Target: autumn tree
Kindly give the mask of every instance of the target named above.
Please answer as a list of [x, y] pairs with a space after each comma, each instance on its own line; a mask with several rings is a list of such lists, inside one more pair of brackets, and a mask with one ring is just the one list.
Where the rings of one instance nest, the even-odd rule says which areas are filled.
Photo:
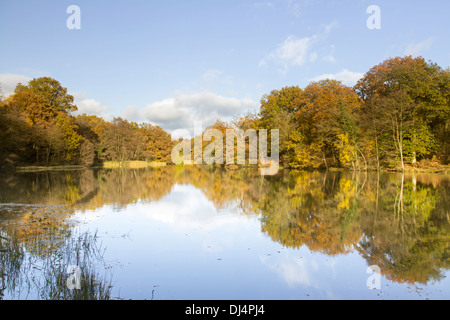
[[25, 162], [28, 155], [27, 144], [31, 134], [29, 126], [25, 123], [25, 118], [21, 112], [3, 102], [0, 96], [0, 168], [13, 166], [16, 164]]
[[47, 164], [54, 163], [75, 163], [77, 152], [82, 140], [80, 136], [77, 134], [73, 116], [69, 113], [78, 110], [73, 103], [73, 96], [68, 94], [66, 88], [62, 87], [58, 81], [48, 77], [41, 78], [33, 79], [26, 85], [18, 84], [15, 89], [14, 94], [9, 97], [6, 102], [8, 106], [20, 112], [23, 116], [32, 133], [29, 143], [34, 154], [34, 162]]
[[148, 123], [144, 123], [139, 126], [139, 129], [142, 134], [144, 138], [144, 147], [143, 156], [146, 160], [151, 161], [171, 162], [171, 151], [174, 144], [172, 141], [171, 135], [158, 126], [154, 126]]
[[114, 161], [123, 162], [131, 160], [142, 160], [144, 148], [144, 135], [139, 131], [139, 127], [136, 123], [132, 123], [119, 117], [113, 119], [111, 123], [107, 123], [104, 133], [105, 137], [105, 150], [103, 154], [105, 159]]
[[74, 99], [72, 95], [68, 94], [66, 88], [62, 87], [58, 81], [49, 77], [43, 77], [30, 80], [27, 86], [20, 83], [15, 88], [13, 100], [21, 104], [31, 122], [40, 121], [45, 121], [47, 122], [54, 118], [59, 114], [63, 114], [68, 115], [72, 112], [77, 110], [77, 106], [73, 104]]
[[287, 152], [289, 148], [289, 138], [295, 127], [294, 122], [294, 115], [299, 110], [300, 106], [299, 102], [303, 94], [303, 90], [297, 86], [290, 87], [285, 87], [280, 90], [273, 90], [270, 94], [262, 96], [258, 123], [257, 126], [258, 129], [267, 129], [269, 140], [270, 138], [270, 130], [275, 129], [279, 129], [279, 147], [280, 159], [281, 161], [288, 160], [287, 156]]
[[298, 108], [295, 113], [295, 128], [291, 132], [289, 137], [288, 148], [291, 152], [290, 163], [293, 167], [307, 168], [330, 167], [330, 159], [336, 165], [342, 165], [351, 164], [354, 169], [359, 165], [362, 153], [358, 145], [358, 125], [355, 115], [360, 107], [360, 102], [358, 97], [352, 89], [335, 80], [324, 80], [317, 82], [313, 82], [306, 87], [296, 101]]
[[107, 125], [105, 120], [99, 117], [94, 115], [89, 115], [83, 114], [79, 115], [75, 118], [75, 122], [78, 128], [78, 133], [84, 138], [80, 146], [79, 155], [79, 163], [89, 166], [99, 163], [104, 151], [106, 147], [105, 144], [106, 138], [105, 133], [105, 129]]
[[[388, 160], [393, 157], [398, 160], [401, 168], [405, 169], [405, 163], [415, 164], [419, 160], [436, 152], [439, 145], [445, 148], [448, 144], [447, 139], [442, 140], [445, 133], [450, 112], [449, 90], [450, 86], [448, 70], [444, 70], [432, 62], [427, 62], [421, 57], [415, 58], [408, 56], [388, 59], [370, 69], [354, 88], [365, 104], [361, 114], [362, 118], [370, 120], [362, 122], [362, 127], [367, 130], [378, 149], [376, 154]], [[394, 150], [391, 146], [395, 146]]]
[[[235, 159], [234, 163], [239, 163], [240, 160], [242, 164], [243, 163], [254, 164], [258, 162], [258, 154], [259, 138], [257, 133], [252, 133], [258, 130], [258, 115], [253, 113], [246, 113], [248, 114], [238, 116], [229, 124], [236, 130], [237, 136], [236, 141], [233, 140], [235, 156], [234, 159]], [[241, 156], [239, 153], [238, 148], [242, 148], [239, 144], [238, 139], [240, 133], [241, 135], [241, 141], [243, 141], [243, 151]], [[239, 158], [243, 156], [244, 159]]]

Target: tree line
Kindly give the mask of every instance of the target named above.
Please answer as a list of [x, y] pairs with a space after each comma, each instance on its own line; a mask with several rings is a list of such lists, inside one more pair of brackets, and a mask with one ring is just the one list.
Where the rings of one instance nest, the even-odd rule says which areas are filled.
[[77, 164], [88, 166], [99, 164], [105, 161], [117, 161], [121, 162], [131, 160], [162, 161], [170, 161], [170, 151], [173, 143], [170, 135], [161, 128], [148, 123], [138, 124], [119, 117], [107, 122], [103, 118], [93, 115], [89, 116], [85, 114], [76, 116], [71, 115], [77, 109], [72, 95], [68, 94], [66, 90], [57, 80], [47, 77], [32, 79], [27, 85], [18, 84], [15, 89], [14, 94], [0, 102], [0, 156], [1, 166], [30, 165], [54, 165]]
[[[329, 79], [310, 83], [307, 87], [292, 86], [273, 91], [262, 97], [259, 112], [238, 117], [229, 123], [219, 120], [211, 127], [225, 132], [230, 128], [246, 130], [251, 129], [278, 129], [280, 161], [284, 167], [300, 169], [327, 169], [333, 167], [350, 168], [355, 170], [380, 169], [386, 168], [404, 170], [408, 166], [416, 166], [420, 163], [448, 165], [449, 156], [450, 68], [444, 69], [438, 65], [421, 57], [406, 56], [388, 59], [373, 67], [352, 88], [339, 81]], [[0, 102], [0, 160], [2, 165], [31, 164], [76, 164], [91, 165], [105, 161], [122, 161], [137, 160], [171, 162], [171, 151], [177, 142], [172, 140], [171, 135], [159, 127], [146, 123], [138, 124], [118, 117], [109, 122], [99, 117], [83, 115], [74, 116], [70, 113], [76, 110], [72, 97], [59, 82], [50, 78], [32, 79], [27, 85], [18, 84], [13, 95]]]
[[270, 129], [280, 128], [280, 155], [283, 161], [293, 168], [309, 168], [348, 167], [356, 169], [366, 169], [395, 168], [404, 170], [406, 165], [415, 165], [421, 160], [434, 160], [446, 165], [449, 159], [450, 68], [444, 69], [432, 62], [427, 62], [424, 58], [407, 56], [389, 59], [371, 68], [353, 88], [334, 80], [325, 80], [311, 83], [304, 89], [295, 86], [273, 91], [262, 99], [260, 112], [255, 120], [256, 127]]

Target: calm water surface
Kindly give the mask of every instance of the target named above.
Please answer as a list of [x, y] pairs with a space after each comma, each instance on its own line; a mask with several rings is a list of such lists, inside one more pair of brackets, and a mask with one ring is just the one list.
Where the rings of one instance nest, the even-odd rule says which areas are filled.
[[[450, 299], [450, 257], [449, 178], [445, 175], [415, 175], [339, 172], [316, 173], [284, 171], [273, 177], [262, 177], [254, 169], [229, 171], [220, 168], [196, 167], [169, 167], [156, 169], [45, 171], [0, 175], [0, 298], [7, 299], [109, 298], [114, 299]], [[67, 284], [75, 278], [81, 277], [80, 289], [70, 289]], [[70, 266], [79, 267], [80, 275], [76, 274]], [[377, 266], [378, 274], [368, 266]]]

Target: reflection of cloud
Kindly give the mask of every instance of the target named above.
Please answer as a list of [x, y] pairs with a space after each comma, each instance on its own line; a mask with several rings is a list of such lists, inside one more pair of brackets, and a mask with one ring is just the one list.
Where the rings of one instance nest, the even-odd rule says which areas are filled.
[[89, 223], [96, 221], [97, 221], [103, 217], [107, 216], [113, 208], [113, 206], [105, 205], [107, 206], [93, 210], [91, 210], [87, 211], [83, 209], [74, 212], [70, 219], [76, 223], [80, 223], [84, 224]]
[[294, 287], [298, 285], [307, 286], [312, 286], [312, 281], [310, 269], [311, 267], [306, 264], [304, 259], [300, 258], [296, 258], [290, 259], [284, 256], [283, 261], [269, 261], [269, 258], [266, 256], [261, 256], [260, 259], [262, 263], [268, 265], [271, 270], [277, 272], [290, 287]]
[[127, 210], [126, 213], [135, 216], [144, 216], [150, 219], [156, 220], [173, 226], [177, 229], [194, 229], [211, 230], [221, 228], [227, 225], [232, 225], [242, 223], [242, 217], [235, 214], [228, 210], [218, 211], [212, 202], [207, 199], [201, 190], [189, 185], [181, 185], [175, 184], [170, 194], [159, 201], [150, 203], [143, 206], [137, 207], [132, 210]]
[[332, 283], [336, 281], [337, 272], [336, 271], [336, 261], [332, 259], [321, 261], [320, 260], [327, 256], [319, 256], [312, 254], [307, 248], [302, 248], [300, 252], [302, 253], [301, 257], [298, 256], [299, 251], [284, 251], [284, 253], [269, 256], [265, 255], [260, 257], [260, 261], [272, 271], [278, 274], [290, 288], [294, 288], [300, 286], [312, 294], [318, 294], [329, 299], [336, 299], [335, 288], [332, 287]]

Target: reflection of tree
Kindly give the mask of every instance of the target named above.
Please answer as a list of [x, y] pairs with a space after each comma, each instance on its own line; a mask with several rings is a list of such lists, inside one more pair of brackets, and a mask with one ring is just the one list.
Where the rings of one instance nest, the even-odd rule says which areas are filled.
[[287, 246], [296, 248], [305, 245], [310, 249], [331, 255], [346, 253], [356, 248], [371, 264], [377, 264], [388, 278], [401, 282], [418, 282], [425, 283], [430, 279], [441, 279], [441, 270], [450, 268], [450, 224], [445, 197], [449, 182], [445, 179], [429, 183], [418, 181], [416, 177], [409, 177], [388, 175], [381, 177], [363, 174], [351, 176], [343, 173], [328, 173], [325, 177], [321, 174], [301, 172], [288, 175], [269, 183], [270, 190], [259, 199], [262, 217], [262, 230], [274, 240]]
[[139, 169], [87, 170], [32, 172], [3, 176], [4, 183], [0, 185], [0, 202], [5, 203], [37, 204], [44, 205], [71, 205], [84, 206], [88, 208], [96, 208], [108, 204], [126, 205], [141, 199], [152, 201], [157, 200], [169, 193], [174, 183], [174, 167], [169, 167], [154, 169]]
[[[105, 300], [110, 299], [111, 288], [110, 281], [106, 276], [106, 267], [102, 255], [102, 250], [97, 241], [97, 235], [85, 233], [65, 240], [57, 249], [45, 256], [37, 255], [26, 251], [16, 234], [6, 237], [2, 236], [0, 243], [0, 300], [5, 296], [10, 299], [16, 298], [21, 299], [25, 298], [51, 300]], [[68, 286], [69, 281], [68, 266], [72, 266], [78, 272], [77, 279], [72, 279], [78, 283], [75, 291]], [[45, 244], [44, 238], [35, 243]]]
[[24, 173], [5, 176], [0, 187], [0, 201], [5, 204], [0, 206], [0, 227], [4, 227], [4, 231], [8, 234], [14, 233], [18, 241], [23, 244], [30, 253], [42, 256], [47, 256], [59, 248], [70, 236], [72, 228], [67, 219], [78, 209], [94, 209], [109, 204], [123, 206], [141, 199], [152, 201], [157, 200], [169, 193], [174, 183], [173, 167], [159, 170], [102, 170], [98, 171], [88, 170], [79, 170], [59, 172], [42, 172]]
[[6, 235], [13, 235], [17, 242], [24, 246], [29, 253], [39, 256], [46, 256], [58, 249], [71, 234], [71, 228], [67, 220], [72, 214], [74, 210], [59, 206], [20, 205], [11, 205], [2, 205], [0, 208], [0, 215], [3, 217], [0, 221], [0, 227]]
[[369, 263], [378, 265], [386, 276], [396, 281], [415, 283], [425, 283], [431, 280], [438, 280], [442, 277], [441, 269], [448, 269], [450, 265], [449, 257], [450, 253], [450, 223], [445, 205], [445, 194], [449, 182], [442, 181], [443, 186], [438, 189], [426, 183], [417, 182], [415, 177], [408, 178], [401, 176], [394, 180], [388, 180], [379, 190], [379, 198], [376, 212], [370, 211], [365, 212], [362, 222], [364, 229], [365, 236], [360, 243], [359, 250]]
[[[218, 209], [231, 208], [242, 214], [257, 214], [260, 218], [262, 231], [275, 241], [292, 248], [306, 246], [311, 250], [330, 255], [345, 254], [356, 249], [371, 264], [377, 264], [388, 278], [402, 282], [426, 282], [431, 279], [441, 279], [440, 270], [449, 267], [450, 220], [448, 216], [448, 178], [439, 175], [423, 176], [407, 176], [388, 174], [367, 173], [282, 171], [275, 176], [261, 176], [258, 171], [251, 168], [232, 170], [218, 166], [197, 166], [193, 165], [138, 169], [89, 170], [83, 171], [26, 173], [3, 177], [4, 182], [0, 187], [0, 201], [4, 203], [42, 204], [25, 206], [2, 205], [2, 225], [14, 228], [15, 234], [25, 242], [29, 251], [43, 255], [56, 250], [70, 234], [71, 227], [65, 222], [74, 210], [91, 210], [108, 204], [121, 207], [138, 201], [147, 202], [157, 201], [169, 194], [175, 184], [190, 184], [199, 189]], [[47, 247], [34, 243], [38, 238], [41, 243], [48, 243]]]
[[94, 183], [97, 187], [98, 191], [94, 197], [85, 203], [83, 207], [90, 209], [100, 207], [106, 204], [110, 204], [120, 206], [125, 206], [139, 200], [144, 201], [157, 201], [169, 193], [174, 185], [174, 167], [165, 167], [167, 168], [149, 169], [123, 169], [101, 170], [96, 173], [96, 178]]
[[206, 169], [200, 166], [191, 166], [189, 167], [180, 168], [176, 180], [177, 183], [193, 185], [201, 190], [209, 200], [213, 202], [217, 209], [221, 209], [227, 207], [233, 206], [237, 207], [245, 213], [257, 213], [256, 207], [257, 201], [264, 183], [266, 183], [256, 171], [251, 169], [233, 170], [229, 170], [219, 167], [211, 166]]
[[318, 251], [333, 255], [348, 252], [357, 242], [360, 236], [357, 225], [353, 221], [356, 215], [357, 201], [352, 198], [355, 186], [349, 180], [340, 178], [338, 174], [330, 174], [326, 177], [319, 173], [293, 172], [281, 182], [277, 188], [268, 193], [262, 219], [262, 229], [275, 240], [287, 246], [296, 248], [305, 245], [314, 251]]

